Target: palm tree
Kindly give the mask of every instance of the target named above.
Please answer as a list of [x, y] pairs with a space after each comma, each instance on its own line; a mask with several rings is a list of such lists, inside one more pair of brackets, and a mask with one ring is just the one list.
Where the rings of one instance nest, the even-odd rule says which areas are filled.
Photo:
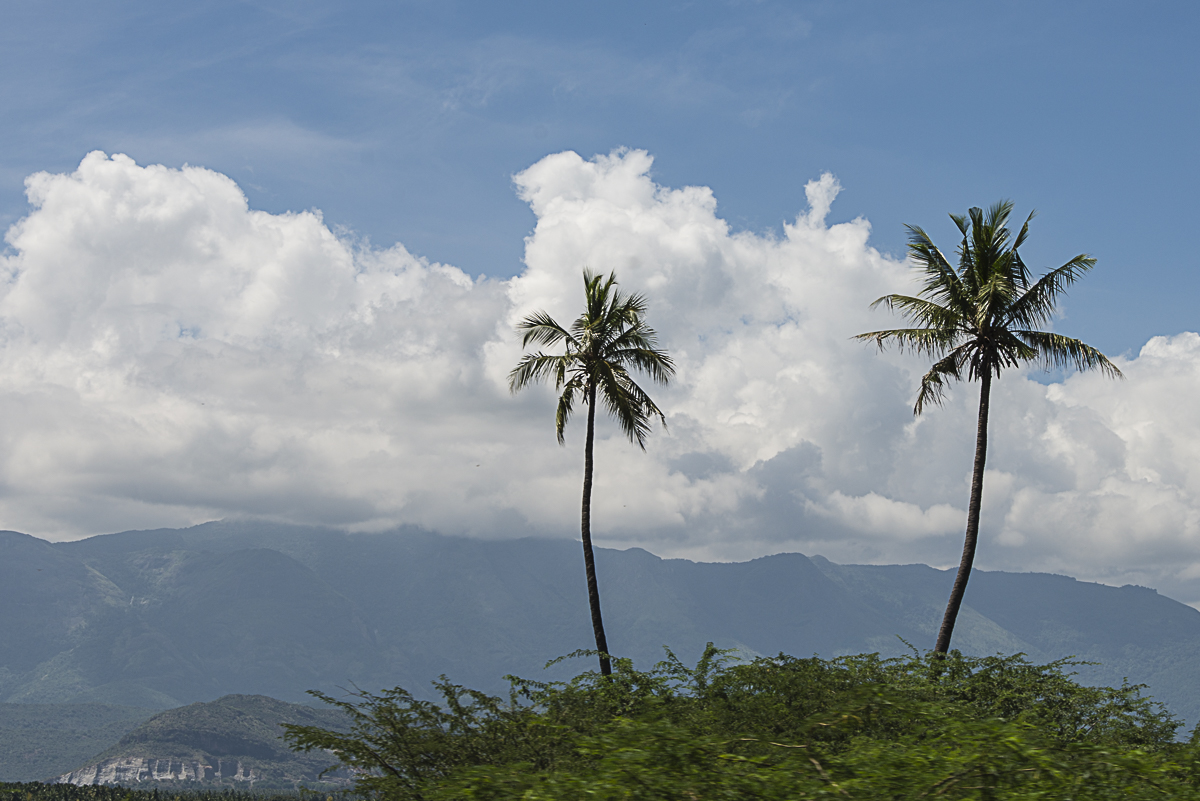
[[987, 428], [992, 380], [1004, 369], [1026, 362], [1040, 363], [1046, 368], [1098, 369], [1111, 377], [1121, 377], [1120, 371], [1102, 353], [1081, 341], [1038, 329], [1051, 320], [1058, 296], [1096, 264], [1095, 258], [1081, 254], [1032, 283], [1030, 273], [1019, 253], [1035, 213], [1030, 214], [1012, 244], [1006, 223], [1013, 208], [1010, 201], [1000, 201], [986, 212], [972, 207], [968, 216], [950, 215], [964, 237], [959, 247], [957, 271], [921, 228], [909, 225], [909, 257], [923, 277], [919, 297], [889, 294], [875, 301], [902, 315], [919, 327], [878, 331], [858, 335], [856, 339], [874, 341], [882, 350], [889, 342], [936, 360], [922, 379], [914, 410], [918, 416], [928, 404], [941, 405], [947, 379], [981, 381], [976, 444], [964, 546], [958, 571], [935, 646], [935, 654], [947, 652], [976, 551], [987, 442]]
[[615, 272], [605, 279], [585, 269], [583, 273], [586, 303], [585, 310], [567, 330], [543, 311], [528, 315], [516, 328], [523, 333], [523, 347], [532, 344], [549, 347], [564, 343], [566, 352], [557, 356], [538, 352], [525, 355], [509, 376], [510, 391], [515, 392], [531, 384], [552, 378], [559, 396], [556, 415], [556, 429], [559, 445], [565, 444], [564, 430], [578, 399], [587, 405], [587, 412], [581, 521], [581, 533], [591, 616], [602, 676], [612, 674], [602, 617], [590, 530], [595, 413], [598, 396], [632, 442], [645, 449], [645, 438], [651, 431], [650, 419], [656, 415], [666, 428], [664, 414], [629, 374], [630, 367], [645, 373], [654, 381], [665, 385], [674, 374], [672, 359], [657, 347], [656, 333], [645, 324], [646, 301], [641, 294], [626, 296], [616, 289]]

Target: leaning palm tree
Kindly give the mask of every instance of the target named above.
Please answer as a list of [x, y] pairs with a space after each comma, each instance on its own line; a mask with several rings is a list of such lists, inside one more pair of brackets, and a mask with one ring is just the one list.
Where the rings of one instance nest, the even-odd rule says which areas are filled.
[[950, 215], [962, 234], [956, 270], [921, 228], [909, 225], [909, 257], [921, 274], [922, 287], [917, 297], [894, 294], [878, 298], [871, 307], [882, 304], [907, 318], [918, 327], [868, 332], [855, 338], [875, 342], [882, 349], [890, 343], [936, 360], [922, 379], [914, 410], [918, 416], [928, 404], [940, 405], [948, 379], [981, 381], [976, 444], [964, 546], [959, 567], [936, 642], [935, 653], [947, 653], [972, 566], [977, 544], [987, 442], [987, 428], [992, 380], [1004, 369], [1026, 362], [1039, 363], [1047, 369], [1070, 367], [1078, 370], [1097, 369], [1111, 377], [1121, 377], [1120, 371], [1100, 352], [1078, 340], [1038, 329], [1051, 320], [1058, 296], [1095, 265], [1095, 258], [1081, 254], [1034, 282], [1018, 251], [1027, 238], [1032, 212], [1011, 245], [1007, 223], [1013, 204], [1004, 200], [993, 205], [986, 214], [979, 208], [971, 208], [968, 216]]
[[611, 667], [602, 618], [590, 529], [595, 413], [598, 396], [629, 439], [644, 449], [652, 417], [657, 417], [666, 427], [665, 415], [629, 374], [630, 368], [644, 372], [654, 381], [665, 385], [674, 374], [673, 360], [657, 347], [656, 333], [643, 322], [647, 302], [640, 294], [625, 296], [616, 287], [615, 273], [605, 279], [585, 269], [583, 273], [586, 303], [585, 311], [566, 329], [543, 311], [529, 315], [516, 327], [523, 335], [523, 345], [565, 346], [565, 353], [555, 355], [538, 352], [525, 355], [509, 376], [510, 391], [515, 392], [531, 384], [552, 378], [559, 396], [556, 415], [556, 429], [559, 445], [565, 444], [564, 430], [578, 400], [587, 405], [587, 424], [584, 455], [581, 531], [590, 611], [602, 675], [610, 675]]

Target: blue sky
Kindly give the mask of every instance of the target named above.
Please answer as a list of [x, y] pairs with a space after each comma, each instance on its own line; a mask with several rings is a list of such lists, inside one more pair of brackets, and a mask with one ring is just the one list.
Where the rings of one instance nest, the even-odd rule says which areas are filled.
[[974, 387], [955, 388], [944, 407], [911, 417], [922, 360], [875, 352], [850, 337], [893, 323], [870, 300], [913, 287], [904, 259], [905, 223], [921, 224], [948, 250], [958, 242], [948, 214], [1004, 198], [1040, 212], [1023, 255], [1036, 270], [1088, 251], [1100, 265], [1068, 294], [1056, 327], [1114, 356], [1128, 380], [1012, 372], [996, 383], [979, 566], [1153, 586], [1200, 606], [1200, 338], [1192, 299], [1200, 288], [1191, 241], [1197, 179], [1197, 15], [1193, 4], [885, 2], [484, 3], [107, 2], [6, 2], [0, 36], [0, 231], [0, 420], [0, 526], [55, 539], [244, 516], [381, 531], [406, 523], [470, 536], [578, 536], [579, 432], [557, 447], [550, 390], [509, 395], [505, 377], [522, 353], [512, 325], [537, 308], [568, 319], [576, 313], [581, 266], [617, 271], [624, 287], [648, 294], [651, 320], [678, 361], [678, 380], [656, 396], [671, 425], [641, 452], [600, 423], [594, 529], [602, 544], [699, 559], [744, 559], [788, 549], [845, 561], [957, 563], [976, 415]]
[[0, 225], [26, 214], [22, 180], [35, 170], [70, 171], [90, 149], [127, 153], [139, 163], [206, 166], [238, 180], [254, 207], [274, 211], [320, 208], [329, 223], [347, 227], [383, 246], [400, 240], [414, 253], [479, 274], [517, 274], [533, 216], [513, 192], [509, 177], [549, 153], [572, 149], [587, 157], [619, 147], [644, 148], [655, 156], [654, 178], [662, 185], [709, 185], [730, 224], [757, 232], [775, 229], [803, 208], [803, 184], [830, 170], [846, 187], [832, 213], [837, 220], [863, 215], [873, 224], [872, 243], [887, 252], [902, 253], [905, 222], [922, 224], [950, 247], [954, 234], [945, 214], [1006, 197], [1041, 213], [1030, 249], [1034, 263], [1049, 266], [1085, 250], [1101, 259], [1096, 273], [1074, 291], [1066, 305], [1070, 331], [1111, 353], [1135, 351], [1151, 336], [1195, 328], [1191, 299], [1200, 287], [1189, 238], [1197, 176], [1197, 10], [1187, 3], [738, 2], [582, 3], [350, 2], [7, 3], [0, 43], [0, 94], [7, 117], [0, 135]]

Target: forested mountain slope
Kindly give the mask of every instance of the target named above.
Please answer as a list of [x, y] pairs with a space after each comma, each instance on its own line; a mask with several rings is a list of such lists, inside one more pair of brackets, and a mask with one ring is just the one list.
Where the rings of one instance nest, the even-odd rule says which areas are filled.
[[0, 704], [0, 781], [39, 781], [79, 766], [116, 742], [129, 731], [155, 714], [157, 710], [93, 703], [77, 704]]
[[[305, 702], [307, 689], [407, 687], [421, 693], [439, 673], [468, 686], [499, 691], [504, 674], [562, 677], [592, 666], [589, 660], [542, 671], [544, 662], [592, 643], [578, 543], [568, 540], [481, 541], [447, 537], [414, 529], [375, 535], [253, 523], [211, 523], [189, 529], [121, 533], [54, 545], [13, 531], [0, 534], [0, 702], [101, 702], [164, 708], [241, 692]], [[644, 664], [660, 659], [665, 644], [689, 661], [710, 641], [751, 654], [833, 655], [866, 651], [901, 652], [905, 640], [920, 648], [931, 647], [952, 574], [923, 566], [841, 566], [796, 554], [781, 554], [743, 563], [711, 564], [661, 559], [639, 549], [597, 552], [602, 595], [611, 648]], [[1193, 724], [1200, 715], [1200, 612], [1144, 588], [1114, 588], [1052, 575], [979, 572], [973, 579], [956, 634], [956, 647], [975, 654], [1023, 651], [1039, 661], [1075, 655], [1103, 662], [1086, 675], [1104, 683], [1142, 682]]]

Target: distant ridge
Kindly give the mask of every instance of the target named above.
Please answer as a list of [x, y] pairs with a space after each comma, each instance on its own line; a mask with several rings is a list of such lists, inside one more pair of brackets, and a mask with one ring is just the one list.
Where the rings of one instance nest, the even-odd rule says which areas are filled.
[[[570, 540], [484, 541], [447, 537], [415, 529], [373, 535], [271, 524], [221, 522], [180, 530], [126, 532], [55, 545], [14, 531], [0, 534], [0, 702], [100, 702], [164, 708], [236, 694], [259, 694], [304, 703], [308, 688], [338, 694], [352, 683], [368, 690], [400, 684], [420, 694], [443, 672], [457, 683], [498, 692], [507, 672], [535, 678], [562, 677], [592, 666], [590, 661], [571, 662], [544, 673], [542, 664], [591, 642], [578, 544]], [[898, 654], [907, 642], [930, 648], [952, 575], [924, 566], [842, 566], [797, 554], [780, 554], [743, 563], [711, 564], [661, 559], [641, 549], [597, 552], [609, 642], [615, 651], [645, 665], [661, 658], [663, 644], [693, 660], [707, 641], [752, 654], [834, 655], [867, 651]], [[1082, 671], [1086, 679], [1119, 684], [1123, 677], [1151, 685], [1152, 694], [1194, 724], [1200, 713], [1200, 612], [1145, 588], [1109, 587], [1055, 575], [976, 572], [956, 632], [955, 645], [970, 654], [1022, 651], [1043, 662], [1071, 655], [1104, 663]]]

